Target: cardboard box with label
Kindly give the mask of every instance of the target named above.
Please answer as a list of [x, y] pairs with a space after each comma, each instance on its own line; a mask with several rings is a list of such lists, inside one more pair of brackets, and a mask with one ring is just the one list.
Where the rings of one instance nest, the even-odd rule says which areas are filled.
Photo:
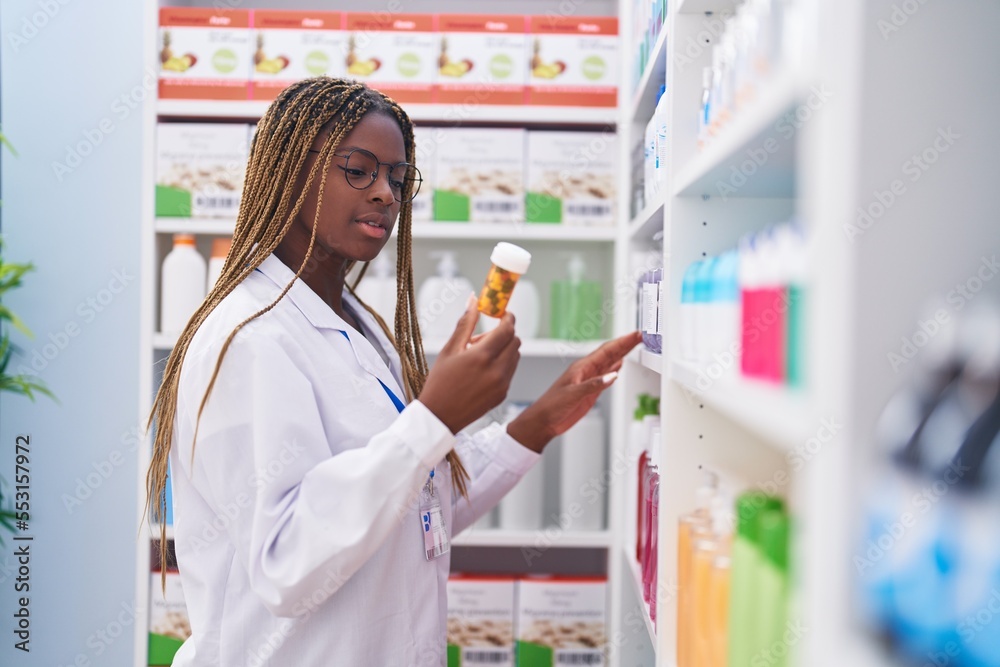
[[317, 76], [343, 77], [346, 73], [347, 34], [341, 30], [342, 12], [258, 10], [253, 13], [254, 52], [251, 75], [253, 100], [273, 100], [279, 92], [295, 81]]
[[246, 10], [166, 7], [160, 9], [159, 48], [159, 97], [181, 99], [213, 99], [248, 100], [249, 80], [252, 60], [250, 38], [250, 12]]
[[528, 52], [527, 17], [518, 15], [481, 15], [443, 14], [438, 17], [439, 40], [438, 71], [438, 102], [450, 104], [525, 104], [526, 98]]
[[414, 136], [416, 153], [415, 162], [423, 180], [420, 190], [412, 203], [412, 219], [416, 222], [423, 222], [433, 220], [433, 202], [436, 177], [437, 146], [441, 135], [446, 129], [434, 127], [419, 126], [414, 128]]
[[524, 220], [524, 181], [525, 131], [521, 129], [462, 129], [443, 130], [437, 149], [436, 183], [434, 193], [434, 219], [438, 221], [516, 223]]
[[383, 92], [398, 102], [431, 102], [437, 67], [436, 35], [434, 31], [434, 14], [391, 14], [387, 12], [347, 13], [344, 25], [347, 31], [346, 76], [363, 82]]
[[586, 226], [612, 226], [615, 219], [617, 137], [612, 132], [529, 132], [527, 140], [527, 192], [525, 210], [527, 222], [556, 223]]
[[240, 124], [161, 123], [157, 127], [155, 208], [157, 217], [237, 217], [247, 163], [250, 130], [251, 126]]
[[618, 23], [615, 17], [578, 17], [532, 16], [530, 22], [529, 103], [533, 105], [559, 105], [593, 107], [615, 107], [617, 103], [618, 69]]
[[447, 585], [448, 607], [447, 634], [448, 667], [514, 667], [514, 655], [515, 579], [508, 577], [493, 577], [478, 575], [452, 574]]
[[606, 611], [607, 587], [605, 578], [579, 578], [552, 576], [530, 576], [518, 581], [517, 602], [518, 611], [516, 624], [517, 632], [516, 650], [518, 667], [555, 667], [559, 665], [606, 665]]

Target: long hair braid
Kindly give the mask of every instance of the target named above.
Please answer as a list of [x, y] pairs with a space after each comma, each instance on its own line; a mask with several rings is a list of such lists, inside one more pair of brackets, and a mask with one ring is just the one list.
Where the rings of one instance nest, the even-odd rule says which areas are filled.
[[[407, 162], [417, 162], [412, 123], [403, 109], [389, 97], [358, 82], [330, 77], [317, 77], [293, 83], [280, 94], [261, 119], [251, 145], [241, 201], [232, 243], [219, 278], [184, 328], [168, 358], [146, 428], [155, 427], [152, 456], [146, 477], [147, 505], [152, 519], [160, 524], [160, 563], [167, 563], [165, 487], [168, 461], [173, 439], [181, 366], [195, 333], [219, 303], [276, 249], [297, 217], [316, 178], [320, 177], [319, 196], [308, 249], [295, 275], [273, 302], [238, 324], [225, 340], [199, 408], [193, 440], [197, 439], [198, 423], [218, 376], [224, 356], [238, 332], [249, 323], [270, 311], [287, 293], [297, 279], [315, 269], [323, 250], [316, 250], [315, 241], [327, 176], [335, 149], [366, 113], [382, 113], [396, 120], [403, 134]], [[420, 395], [428, 370], [418, 323], [412, 264], [412, 204], [402, 203], [397, 226], [397, 265], [398, 285], [393, 333], [374, 309], [358, 300], [374, 318], [400, 355], [405, 394], [410, 402]], [[300, 191], [294, 187], [316, 137], [329, 125], [329, 134]], [[468, 474], [455, 450], [448, 452], [453, 487], [466, 498]], [[365, 264], [349, 289], [353, 295], [369, 265]], [[166, 567], [161, 578], [165, 587]]]

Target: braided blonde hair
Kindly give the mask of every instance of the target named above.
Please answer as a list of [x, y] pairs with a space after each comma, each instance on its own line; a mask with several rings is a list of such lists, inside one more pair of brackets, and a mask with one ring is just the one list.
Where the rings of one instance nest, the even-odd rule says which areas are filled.
[[[412, 123], [401, 107], [388, 97], [358, 82], [319, 76], [292, 84], [276, 98], [258, 124], [258, 130], [251, 146], [241, 202], [232, 242], [220, 277], [182, 331], [166, 363], [162, 382], [156, 395], [147, 426], [156, 425], [151, 462], [146, 476], [147, 504], [153, 520], [160, 523], [160, 562], [166, 564], [165, 488], [168, 462], [173, 436], [181, 365], [196, 331], [220, 302], [275, 250], [293, 224], [321, 167], [318, 203], [308, 250], [294, 277], [273, 302], [236, 326], [224, 343], [199, 409], [195, 432], [228, 348], [241, 328], [274, 308], [312, 263], [323, 192], [334, 150], [366, 113], [384, 113], [397, 121], [403, 135], [407, 162], [416, 163]], [[411, 203], [402, 203], [398, 219], [397, 264], [398, 286], [393, 336], [383, 319], [368, 305], [360, 302], [379, 324], [400, 355], [405, 390], [408, 401], [420, 396], [428, 371], [416, 311], [412, 262]], [[331, 131], [300, 192], [293, 187], [315, 139], [328, 123]], [[452, 483], [462, 496], [467, 496], [468, 474], [456, 452], [450, 451], [446, 457], [451, 465]], [[367, 269], [367, 262], [349, 289], [352, 295]], [[166, 567], [161, 575], [165, 583]]]

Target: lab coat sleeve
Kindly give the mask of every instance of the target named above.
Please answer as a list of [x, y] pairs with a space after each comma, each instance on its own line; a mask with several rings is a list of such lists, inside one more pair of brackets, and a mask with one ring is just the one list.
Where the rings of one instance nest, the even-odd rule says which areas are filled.
[[[253, 344], [234, 344], [227, 353], [215, 386], [202, 415], [192, 464], [190, 444], [178, 450], [179, 458], [200, 494], [223, 521], [240, 563], [246, 569], [252, 590], [277, 617], [304, 614], [306, 600], [320, 589], [332, 594], [360, 569], [390, 534], [412, 515], [430, 471], [455, 444], [455, 436], [419, 401], [408, 405], [388, 429], [371, 438], [367, 445], [332, 454], [325, 434], [313, 387], [279, 343], [256, 336]], [[203, 368], [211, 369], [218, 354], [210, 354], [211, 364], [199, 364], [200, 386], [208, 385]]]
[[508, 434], [505, 426], [494, 423], [489, 426], [470, 435], [460, 434], [455, 448], [470, 476], [468, 484], [468, 500], [455, 493], [453, 497], [453, 534], [457, 535], [494, 507], [538, 461], [541, 455], [523, 446]]

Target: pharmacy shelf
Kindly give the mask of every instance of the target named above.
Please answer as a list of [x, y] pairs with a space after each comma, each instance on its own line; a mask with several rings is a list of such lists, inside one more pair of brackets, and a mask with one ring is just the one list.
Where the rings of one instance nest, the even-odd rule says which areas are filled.
[[702, 400], [708, 406], [737, 424], [763, 438], [777, 449], [787, 452], [803, 443], [819, 429], [818, 417], [809, 402], [807, 396], [782, 386], [728, 375], [715, 379], [692, 363], [675, 361], [670, 364], [669, 377], [686, 391]]
[[761, 86], [755, 99], [734, 114], [732, 121], [721, 129], [689, 163], [679, 168], [674, 183], [675, 196], [776, 197], [786, 198], [796, 196], [795, 161], [797, 137], [802, 121], [788, 115], [801, 102], [803, 89], [801, 78], [789, 68], [777, 72]]
[[627, 234], [630, 241], [651, 242], [654, 234], [664, 229], [664, 211], [666, 199], [666, 192], [658, 195], [651, 201], [629, 222]]
[[[603, 127], [616, 125], [618, 112], [616, 107], [557, 107], [514, 105], [471, 105], [407, 104], [405, 108], [411, 119], [419, 123], [447, 125], [472, 124], [511, 125], [543, 125]], [[258, 121], [263, 115], [271, 103], [263, 101], [184, 100], [161, 100], [157, 101], [156, 109], [159, 120], [184, 120], [201, 119], [247, 121]]]
[[572, 242], [613, 242], [617, 233], [613, 226], [599, 227], [574, 226], [555, 224], [531, 223], [503, 224], [435, 222], [413, 224], [413, 238], [418, 239], [457, 239], [510, 240]]
[[[522, 339], [519, 351], [522, 358], [554, 358], [573, 359], [583, 357], [597, 349], [605, 341], [572, 341], [548, 339]], [[445, 342], [441, 340], [424, 340], [425, 355], [435, 355], [439, 353]]]
[[[615, 227], [594, 227], [533, 223], [499, 224], [439, 222], [426, 222], [413, 224], [413, 239], [454, 240], [510, 240], [560, 242], [590, 242], [611, 243], [616, 239]], [[179, 233], [217, 235], [231, 235], [235, 227], [235, 219], [183, 218], [161, 217], [154, 220], [155, 231], [159, 233]]]
[[154, 228], [157, 233], [167, 233], [219, 235], [232, 235], [235, 227], [235, 218], [221, 218], [217, 219], [205, 218], [157, 217], [154, 222]]
[[652, 116], [655, 109], [657, 94], [660, 86], [666, 84], [666, 67], [667, 27], [664, 25], [651, 51], [645, 70], [640, 78], [632, 97], [629, 117], [633, 123], [644, 123]]
[[650, 609], [648, 604], [643, 601], [643, 587], [640, 566], [626, 544], [623, 549], [624, 552], [623, 557], [628, 567], [630, 574], [629, 578], [635, 595], [637, 603], [643, 606], [643, 617], [651, 645], [655, 654], [657, 646], [656, 635], [656, 630], [650, 615]]
[[466, 530], [452, 541], [455, 546], [472, 547], [529, 547], [537, 549], [558, 548], [609, 548], [613, 542], [609, 531], [562, 531], [555, 527], [536, 530], [524, 530], [520, 531], [495, 529]]
[[677, 13], [689, 14], [708, 13], [706, 12], [731, 14], [735, 11], [736, 0], [679, 0]]
[[662, 374], [663, 362], [662, 355], [653, 352], [642, 347], [639, 347], [631, 352], [627, 357], [631, 361], [648, 369], [658, 374]]

